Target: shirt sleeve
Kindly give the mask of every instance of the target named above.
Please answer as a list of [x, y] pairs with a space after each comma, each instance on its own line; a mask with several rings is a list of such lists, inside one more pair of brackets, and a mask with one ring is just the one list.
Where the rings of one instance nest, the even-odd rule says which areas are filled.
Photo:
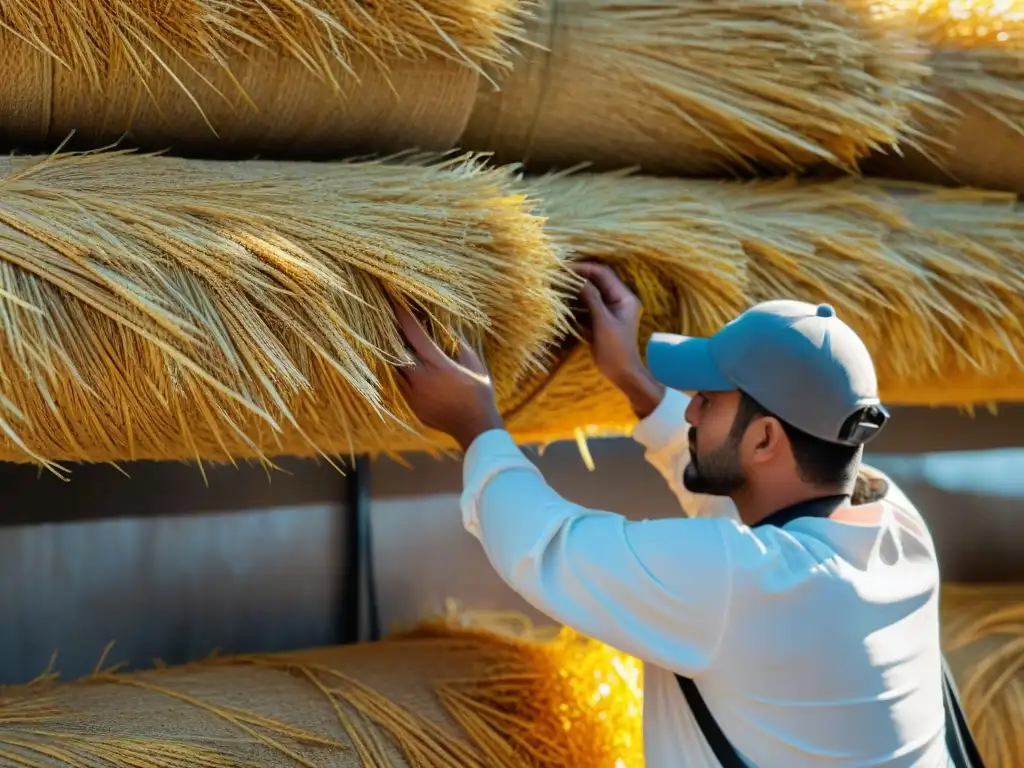
[[645, 449], [645, 458], [662, 476], [677, 499], [684, 513], [691, 517], [720, 517], [739, 520], [738, 512], [732, 501], [726, 497], [716, 497], [690, 492], [683, 483], [683, 473], [690, 460], [689, 441], [689, 426], [684, 415], [692, 398], [677, 390], [667, 389], [663, 398], [655, 410], [633, 428], [633, 439]]
[[506, 431], [491, 431], [480, 436], [468, 450], [464, 466], [464, 490], [461, 503], [466, 529], [479, 539], [492, 565], [505, 582], [547, 617], [626, 652], [686, 675], [697, 674], [711, 663], [723, 632], [731, 588], [726, 520], [680, 518], [634, 522], [618, 514], [587, 509], [565, 500], [548, 485], [535, 465], [526, 458]]

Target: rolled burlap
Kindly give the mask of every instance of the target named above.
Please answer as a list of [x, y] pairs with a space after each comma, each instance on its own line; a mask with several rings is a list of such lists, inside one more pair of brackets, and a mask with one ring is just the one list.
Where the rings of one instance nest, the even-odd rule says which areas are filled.
[[75, 132], [72, 148], [92, 149], [124, 139], [125, 145], [154, 150], [169, 148], [180, 154], [242, 157], [256, 154], [308, 158], [403, 151], [408, 149], [447, 150], [456, 145], [467, 123], [480, 79], [479, 72], [452, 59], [435, 56], [388, 60], [387, 68], [365, 55], [351, 57], [351, 72], [338, 59], [324, 62], [341, 88], [336, 88], [327, 78], [314, 76], [302, 61], [254, 46], [243, 47], [227, 67], [195, 54], [185, 58], [158, 46], [153, 50], [167, 67], [150, 63], [145, 80], [125, 62], [112, 61], [96, 85], [85, 71], [65, 67], [39, 49], [5, 32], [0, 35], [0, 138], [7, 147], [49, 150]]

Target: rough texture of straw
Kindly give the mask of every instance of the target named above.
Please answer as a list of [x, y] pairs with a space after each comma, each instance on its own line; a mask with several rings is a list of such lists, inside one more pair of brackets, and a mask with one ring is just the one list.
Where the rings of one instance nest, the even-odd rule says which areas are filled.
[[118, 461], [149, 458], [226, 460], [233, 458], [388, 449], [392, 440], [410, 439], [394, 366], [409, 359], [388, 298], [408, 302], [430, 317], [440, 340], [460, 332], [483, 349], [503, 392], [546, 361], [546, 345], [566, 329], [565, 272], [539, 218], [507, 170], [485, 167], [474, 155], [443, 160], [319, 164], [211, 163], [118, 152], [12, 160], [0, 178], [0, 455], [16, 461]]
[[254, 155], [311, 159], [419, 149], [444, 151], [455, 145], [468, 119], [480, 78], [476, 70], [437, 56], [415, 59], [391, 59], [386, 69], [364, 53], [345, 61], [331, 59], [324, 62], [332, 78], [317, 77], [302, 60], [250, 45], [224, 64], [195, 55], [185, 60], [160, 47], [154, 53], [165, 58], [167, 67], [155, 66], [144, 78], [123, 62], [112, 62], [102, 74], [102, 84], [92, 85], [88, 71], [67, 68], [53, 57], [0, 30], [0, 70], [8, 74], [0, 80], [0, 139], [7, 145], [31, 151], [49, 151], [74, 132], [72, 148], [87, 150], [116, 141], [150, 150], [172, 149], [182, 155], [248, 158]]
[[957, 678], [959, 691], [974, 735], [986, 764], [993, 766], [1024, 766], [1024, 732], [1020, 729], [1021, 714], [1024, 703], [1024, 585], [944, 585], [943, 601], [944, 641], [949, 662]]
[[969, 405], [1024, 399], [1024, 269], [1024, 215], [1012, 196], [860, 182], [699, 182], [613, 174], [517, 178], [507, 169], [486, 168], [473, 156], [433, 162], [311, 164], [203, 162], [114, 152], [15, 161], [0, 182], [0, 459], [50, 464], [154, 458], [219, 461], [256, 457], [433, 449], [451, 445], [416, 425], [397, 390], [395, 366], [407, 355], [386, 296], [405, 296], [430, 312], [439, 339], [463, 332], [486, 353], [509, 428], [521, 442], [558, 440], [589, 432], [626, 433], [634, 419], [626, 403], [596, 371], [585, 343], [571, 332], [567, 259], [596, 259], [611, 264], [639, 292], [645, 308], [641, 344], [655, 330], [710, 334], [752, 303], [779, 295], [831, 303], [863, 336], [875, 354], [884, 398], [894, 404]]
[[[224, 657], [186, 666], [133, 674], [104, 671], [73, 683], [58, 683], [46, 675], [30, 686], [0, 691], [0, 766], [101, 768], [109, 765], [172, 766], [179, 768], [237, 768], [241, 766], [468, 768], [554, 768], [613, 765], [624, 749], [635, 749], [629, 730], [639, 713], [618, 706], [635, 694], [636, 682], [609, 669], [615, 653], [590, 643], [555, 648], [469, 628], [430, 623], [402, 637], [374, 644], [313, 650], [278, 656]], [[605, 701], [594, 699], [596, 671], [609, 685]]]
[[929, 63], [933, 71], [926, 84], [932, 96], [944, 104], [937, 110], [929, 108], [919, 115], [921, 137], [903, 147], [904, 156], [889, 154], [874, 158], [863, 165], [869, 173], [926, 182], [1024, 192], [1024, 4], [1018, 0], [951, 3], [946, 0], [893, 1], [887, 4], [889, 17], [915, 31], [931, 51]]
[[146, 0], [7, 0], [0, 8], [0, 26], [67, 67], [82, 72], [93, 86], [102, 86], [111, 66], [125, 66], [142, 77], [169, 64], [154, 51], [167, 45], [179, 59], [193, 54], [212, 61], [225, 62], [242, 47], [251, 44], [300, 61], [313, 73], [328, 81], [332, 76], [331, 61], [350, 62], [353, 55], [390, 56], [417, 58], [430, 54], [446, 57], [482, 72], [490, 66], [499, 71], [511, 65], [511, 44], [522, 35], [520, 3], [515, 0], [389, 0], [383, 3], [360, 0], [180, 0], [156, 3]]
[[876, 148], [894, 146], [909, 124], [910, 108], [919, 102], [918, 84], [929, 70], [920, 63], [925, 53], [905, 28], [874, 17], [869, 0], [749, 0], [626, 2], [603, 0], [546, 1], [530, 29], [533, 46], [523, 46], [524, 58], [502, 82], [502, 90], [482, 92], [461, 145], [495, 151], [499, 161], [529, 160], [531, 171], [589, 161], [602, 170], [639, 164], [648, 173], [711, 174], [749, 170], [754, 167], [792, 170], [822, 162], [849, 168]]
[[[957, 406], [1023, 399], [1024, 391], [1024, 212], [1011, 195], [845, 180], [829, 182], [767, 181], [748, 183], [690, 181], [630, 176], [580, 174], [534, 178], [526, 182], [529, 192], [542, 201], [551, 236], [572, 250], [573, 258], [598, 260], [612, 265], [638, 293], [644, 306], [641, 343], [655, 330], [701, 335], [712, 333], [754, 302], [782, 296], [829, 304], [862, 335], [874, 355], [883, 397], [888, 403]], [[510, 428], [523, 440], [566, 439], [578, 428], [593, 432], [624, 432], [634, 419], [626, 401], [598, 374], [585, 345], [570, 346], [550, 372], [530, 378], [507, 405]]]
[[191, 0], [155, 3], [144, 0], [11, 0], [0, 7], [0, 137], [13, 146], [50, 148], [76, 130], [85, 150], [127, 135], [134, 146], [160, 150], [172, 145], [178, 152], [299, 155], [451, 149], [455, 145], [467, 121], [479, 80], [490, 81], [508, 69], [514, 58], [513, 46], [523, 33], [524, 4], [516, 0], [390, 0], [382, 3], [359, 0]]

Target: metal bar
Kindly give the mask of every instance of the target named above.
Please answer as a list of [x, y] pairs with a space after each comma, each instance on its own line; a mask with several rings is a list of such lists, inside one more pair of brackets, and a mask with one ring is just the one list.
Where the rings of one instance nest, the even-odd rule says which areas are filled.
[[357, 457], [352, 467], [347, 474], [344, 537], [346, 557], [343, 573], [341, 619], [341, 642], [345, 644], [361, 642], [367, 634], [361, 631], [365, 622], [370, 640], [376, 640], [380, 638], [379, 619], [372, 556], [372, 542], [370, 516], [370, 461], [364, 457]]

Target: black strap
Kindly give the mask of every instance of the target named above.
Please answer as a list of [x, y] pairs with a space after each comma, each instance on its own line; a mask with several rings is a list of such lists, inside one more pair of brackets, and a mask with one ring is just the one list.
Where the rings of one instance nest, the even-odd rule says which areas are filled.
[[[942, 661], [943, 689], [943, 700], [946, 719], [946, 737], [947, 747], [954, 768], [984, 768], [984, 764], [967, 722], [951, 673], [943, 657]], [[747, 762], [743, 761], [714, 718], [693, 680], [676, 674], [679, 686], [708, 744], [722, 768], [748, 768]], [[765, 518], [752, 527], [771, 525], [781, 527], [796, 519], [804, 517], [828, 517], [848, 500], [850, 496], [838, 495], [814, 499], [787, 507]]]

